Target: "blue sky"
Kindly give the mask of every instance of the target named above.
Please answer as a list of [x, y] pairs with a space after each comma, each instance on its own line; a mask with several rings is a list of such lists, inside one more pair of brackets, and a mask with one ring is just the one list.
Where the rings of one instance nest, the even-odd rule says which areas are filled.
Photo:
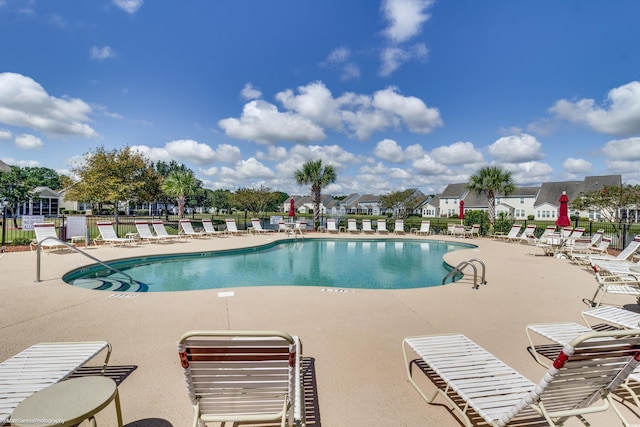
[[0, 0], [0, 159], [11, 165], [48, 167], [65, 174], [94, 148], [119, 149], [127, 145], [143, 152], [150, 159], [183, 162], [211, 189], [265, 186], [292, 194], [307, 194], [309, 189], [296, 185], [292, 173], [306, 161], [320, 158], [337, 168], [338, 181], [323, 192], [338, 195], [356, 192], [380, 194], [416, 186], [426, 193], [438, 193], [449, 183], [464, 182], [482, 166], [497, 163], [513, 172], [517, 185], [536, 185], [550, 181], [579, 180], [588, 175], [621, 174], [625, 183], [640, 184], [640, 2], [632, 0], [610, 2], [541, 0], [536, 2], [413, 0], [357, 1], [329, 0], [228, 1], [58, 0]]

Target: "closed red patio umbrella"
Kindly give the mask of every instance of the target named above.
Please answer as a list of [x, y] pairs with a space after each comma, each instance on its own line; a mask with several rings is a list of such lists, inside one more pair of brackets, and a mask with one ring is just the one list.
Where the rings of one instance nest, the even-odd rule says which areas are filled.
[[560, 227], [565, 227], [571, 225], [570, 219], [568, 215], [568, 203], [569, 199], [564, 190], [559, 200], [560, 204], [559, 212], [559, 216], [555, 224]]
[[464, 200], [460, 200], [459, 207], [459, 217], [462, 221], [465, 217], [464, 212]]
[[288, 215], [290, 217], [294, 217], [295, 215], [295, 209], [294, 200], [292, 197], [290, 200], [289, 212]]

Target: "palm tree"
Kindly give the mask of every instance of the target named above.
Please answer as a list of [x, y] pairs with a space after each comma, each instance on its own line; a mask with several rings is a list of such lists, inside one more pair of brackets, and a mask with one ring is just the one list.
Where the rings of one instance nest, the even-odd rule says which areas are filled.
[[324, 165], [320, 159], [315, 161], [310, 161], [303, 164], [302, 169], [295, 171], [294, 175], [297, 183], [300, 185], [307, 184], [311, 184], [311, 191], [314, 210], [314, 230], [318, 228], [319, 223], [321, 196], [321, 190], [329, 184], [335, 182], [337, 178], [336, 172], [333, 166], [329, 165]]
[[162, 185], [162, 190], [169, 196], [175, 198], [178, 205], [178, 214], [180, 218], [183, 218], [185, 205], [188, 197], [194, 195], [198, 187], [198, 183], [192, 170], [176, 170], [168, 174]]
[[495, 229], [495, 200], [496, 194], [510, 195], [515, 189], [515, 185], [511, 171], [506, 170], [499, 166], [487, 166], [480, 169], [476, 174], [471, 176], [467, 188], [472, 192], [476, 194], [485, 194], [488, 201], [488, 215], [491, 226]]

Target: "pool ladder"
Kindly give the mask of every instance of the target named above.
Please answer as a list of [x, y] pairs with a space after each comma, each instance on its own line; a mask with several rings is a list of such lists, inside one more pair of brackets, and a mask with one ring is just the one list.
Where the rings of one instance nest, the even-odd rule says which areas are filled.
[[41, 243], [48, 240], [52, 240], [91, 259], [106, 268], [115, 272], [123, 275], [128, 278], [130, 284], [133, 285], [134, 279], [129, 275], [103, 262], [82, 250], [62, 240], [52, 236], [50, 236], [45, 238], [37, 244], [37, 254], [36, 277], [36, 282], [41, 282], [41, 254], [42, 250]]
[[[467, 261], [460, 262], [459, 264], [446, 275], [442, 282], [442, 286], [445, 284], [447, 279], [451, 277], [455, 277], [456, 275], [460, 274], [464, 276], [463, 270], [469, 266], [473, 269], [474, 275], [474, 284], [473, 289], [479, 289], [480, 284], [486, 285], [485, 274], [486, 267], [483, 261], [476, 258], [474, 258]], [[476, 264], [478, 264], [482, 267], [481, 276], [480, 282], [478, 282], [478, 270]]]

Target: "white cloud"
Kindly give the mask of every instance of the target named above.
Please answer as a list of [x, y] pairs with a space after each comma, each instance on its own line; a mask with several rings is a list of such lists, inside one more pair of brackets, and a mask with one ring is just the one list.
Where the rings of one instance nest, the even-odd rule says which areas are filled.
[[477, 150], [471, 142], [456, 142], [450, 145], [438, 147], [432, 150], [431, 154], [437, 161], [446, 165], [460, 165], [472, 163], [479, 163], [484, 161], [482, 154]]
[[235, 163], [241, 159], [241, 152], [239, 147], [228, 144], [220, 144], [215, 151], [215, 156], [218, 161], [230, 163]]
[[584, 159], [568, 158], [563, 162], [563, 167], [568, 173], [577, 175], [580, 174], [587, 174], [591, 173], [593, 168], [591, 163]]
[[351, 56], [351, 52], [349, 48], [345, 46], [341, 46], [331, 51], [325, 60], [321, 62], [320, 66], [329, 66], [341, 70], [341, 80], [345, 81], [357, 78], [361, 75], [360, 69], [357, 64], [348, 60]]
[[294, 95], [293, 90], [286, 90], [276, 94], [276, 99], [280, 101], [285, 108], [297, 112], [303, 117], [312, 121], [317, 124], [324, 125], [336, 130], [341, 130], [342, 126], [338, 109], [339, 105], [325, 85], [321, 82], [314, 82], [305, 86], [298, 87], [299, 95]]
[[96, 60], [101, 61], [115, 56], [115, 51], [111, 47], [107, 46], [100, 47], [94, 46], [90, 50], [90, 58]]
[[352, 63], [348, 63], [344, 65], [342, 69], [341, 80], [344, 81], [355, 79], [360, 77], [361, 73], [360, 69], [356, 64]]
[[243, 99], [250, 100], [258, 99], [262, 97], [262, 92], [254, 87], [251, 82], [247, 83], [246, 83], [241, 92], [241, 95]]
[[530, 162], [526, 162], [514, 164], [505, 164], [504, 167], [512, 172], [515, 183], [520, 186], [535, 185], [539, 185], [539, 183], [549, 181], [554, 169], [549, 165], [541, 162], [532, 161]]
[[98, 137], [97, 132], [86, 123], [90, 121], [89, 116], [92, 112], [91, 106], [79, 99], [69, 98], [57, 98], [48, 94], [41, 85], [30, 78], [17, 73], [0, 73], [0, 122], [10, 125], [30, 128], [47, 134], [64, 135], [77, 135], [87, 137]]
[[3, 140], [9, 140], [12, 138], [12, 134], [11, 131], [4, 129], [0, 129], [0, 141]]
[[267, 144], [282, 141], [290, 141], [302, 143], [325, 139], [325, 129], [346, 133], [350, 137], [366, 140], [375, 132], [396, 128], [403, 124], [413, 133], [428, 133], [442, 124], [438, 109], [429, 107], [417, 97], [401, 95], [397, 87], [391, 87], [375, 92], [372, 96], [347, 92], [335, 99], [330, 91], [323, 83], [318, 81], [297, 88], [297, 95], [293, 90], [289, 89], [277, 93], [275, 97], [282, 105], [286, 111], [279, 112], [276, 106], [262, 100], [254, 100], [245, 104], [241, 117], [224, 119], [218, 122], [228, 136], [245, 139]]
[[39, 138], [33, 135], [27, 134], [21, 134], [16, 136], [15, 141], [16, 146], [22, 149], [38, 149], [44, 147], [43, 141]]
[[423, 148], [420, 144], [409, 145], [405, 150], [405, 154], [406, 158], [412, 160], [416, 160], [422, 158], [425, 154], [425, 152]]
[[625, 139], [608, 141], [603, 148], [603, 152], [608, 160], [619, 160], [636, 161], [640, 160], [640, 137], [634, 137]]
[[418, 98], [411, 96], [406, 97], [399, 94], [397, 87], [389, 87], [387, 89], [375, 92], [373, 98], [373, 105], [378, 108], [388, 113], [400, 116], [410, 131], [418, 133], [429, 133], [435, 128], [443, 125], [438, 108], [428, 108], [425, 103]]
[[288, 154], [286, 148], [282, 147], [269, 146], [266, 153], [261, 151], [256, 152], [256, 157], [262, 160], [281, 161], [287, 158]]
[[129, 14], [133, 14], [143, 5], [144, 1], [142, 0], [112, 0], [113, 4], [122, 10]]
[[131, 148], [143, 154], [153, 162], [162, 161], [167, 162], [173, 160], [191, 162], [200, 165], [210, 164], [215, 161], [234, 163], [241, 159], [240, 148], [227, 144], [220, 144], [216, 150], [212, 149], [209, 145], [188, 139], [184, 140], [176, 140], [166, 143], [164, 147], [132, 146]]
[[406, 169], [400, 168], [390, 168], [388, 172], [388, 176], [393, 179], [397, 179], [404, 180], [410, 179], [413, 177], [413, 173], [410, 171]]
[[442, 164], [438, 162], [429, 155], [425, 154], [421, 159], [415, 160], [412, 164], [413, 169], [419, 174], [424, 175], [438, 175], [443, 174], [447, 171], [447, 167]]
[[279, 112], [276, 106], [260, 100], [253, 100], [245, 105], [240, 119], [228, 118], [219, 121], [219, 125], [224, 129], [226, 134], [231, 137], [249, 140], [265, 144], [281, 141], [290, 141], [303, 143], [325, 139], [324, 131], [310, 120], [289, 112]]
[[17, 160], [13, 158], [2, 158], [3, 162], [10, 166], [27, 167], [40, 167], [41, 165], [38, 161], [34, 160]]
[[153, 162], [163, 161], [164, 162], [169, 162], [172, 160], [177, 160], [172, 158], [165, 148], [159, 147], [151, 147], [144, 145], [132, 145], [130, 150], [138, 152], [144, 155], [148, 159]]
[[384, 0], [381, 7], [384, 18], [390, 23], [383, 33], [392, 43], [402, 43], [414, 37], [420, 32], [422, 24], [428, 20], [431, 16], [425, 11], [433, 4], [433, 0]]
[[350, 51], [349, 48], [343, 46], [337, 48], [330, 52], [325, 61], [325, 63], [332, 64], [341, 64], [347, 61], [350, 55]]
[[428, 48], [423, 44], [418, 44], [408, 49], [397, 46], [390, 46], [382, 49], [380, 55], [381, 65], [379, 73], [383, 77], [391, 74], [397, 69], [410, 60], [416, 60], [425, 59], [428, 54]]
[[398, 145], [396, 141], [389, 139], [385, 139], [378, 142], [374, 150], [374, 154], [378, 157], [384, 160], [394, 163], [403, 163], [405, 156], [402, 147]]
[[197, 164], [207, 164], [217, 159], [216, 153], [209, 145], [192, 140], [187, 139], [185, 140], [176, 140], [168, 142], [165, 146], [166, 151], [171, 157], [171, 158], [191, 161]]
[[541, 146], [540, 142], [533, 136], [528, 134], [520, 134], [501, 138], [489, 146], [489, 152], [497, 161], [502, 162], [509, 163], [528, 162], [542, 159], [543, 155], [540, 150]]
[[243, 179], [250, 179], [271, 178], [275, 176], [274, 172], [256, 159], [252, 157], [248, 159], [240, 161], [237, 165], [235, 169], [236, 173], [238, 174], [238, 178]]
[[640, 94], [640, 81], [634, 81], [624, 85], [610, 90], [607, 97], [606, 107], [599, 107], [593, 99], [582, 99], [576, 102], [571, 102], [565, 99], [557, 101], [550, 111], [556, 114], [557, 118], [589, 127], [598, 132], [614, 135], [630, 135], [640, 132]]

